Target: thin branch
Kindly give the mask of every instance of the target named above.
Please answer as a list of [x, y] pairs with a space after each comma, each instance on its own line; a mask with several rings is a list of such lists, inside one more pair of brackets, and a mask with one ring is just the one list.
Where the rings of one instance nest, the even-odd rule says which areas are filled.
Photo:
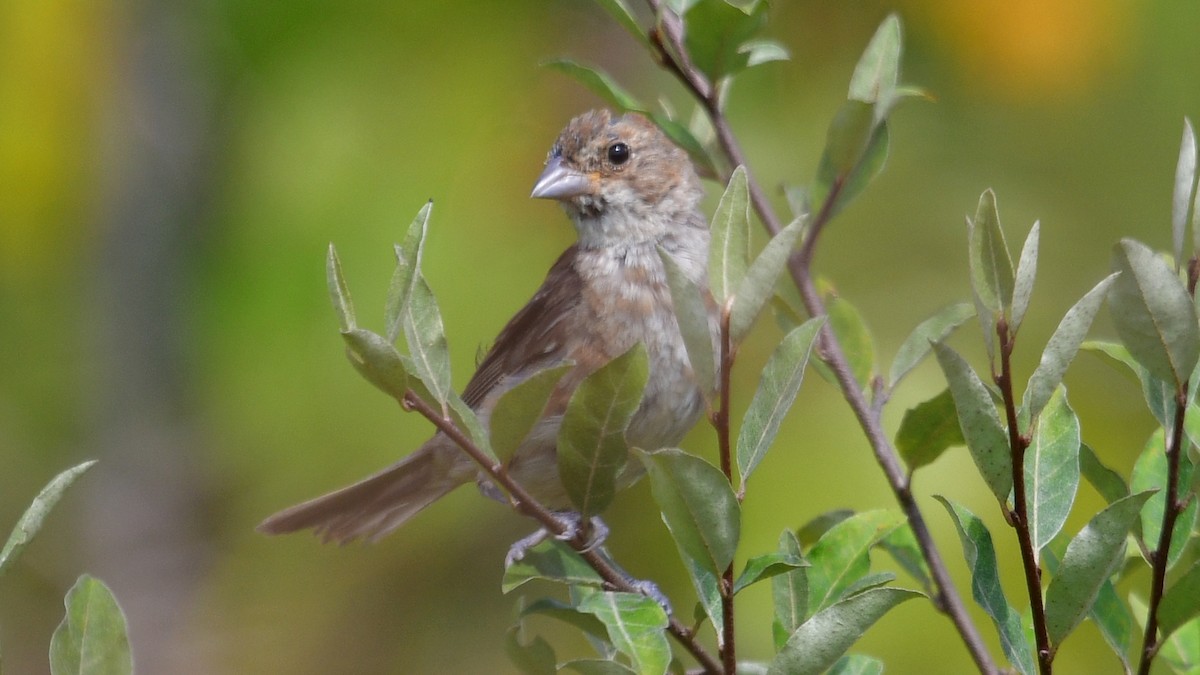
[[[414, 392], [409, 389], [400, 403], [407, 410], [417, 412], [427, 419], [456, 444], [488, 474], [489, 478], [508, 493], [517, 511], [538, 521], [543, 528], [557, 536], [567, 533], [571, 526], [539, 501], [505, 471], [503, 465], [495, 462], [452, 422]], [[643, 590], [635, 586], [628, 577], [601, 554], [582, 527], [567, 543], [590, 565], [613, 591], [644, 594]], [[721, 666], [695, 638], [695, 633], [672, 615], [669, 616], [668, 631], [701, 665], [709, 675], [719, 675], [724, 672]]]
[[[735, 485], [730, 433], [729, 414], [731, 399], [731, 377], [735, 352], [730, 331], [730, 306], [727, 302], [720, 312], [720, 375], [719, 408], [714, 412], [712, 420], [718, 439], [721, 468], [731, 485]], [[726, 675], [736, 675], [735, 611], [734, 606], [734, 568], [732, 560], [723, 573], [719, 585], [719, 592], [722, 608], [722, 633], [719, 645], [719, 651]], [[739, 502], [743, 493], [739, 491]]]
[[996, 323], [996, 333], [999, 339], [1001, 360], [1001, 372], [993, 377], [1003, 398], [1009, 435], [1014, 501], [1014, 511], [1008, 520], [1016, 530], [1031, 609], [1040, 674], [1051, 675], [1054, 654], [1049, 641], [1041, 582], [1041, 572], [1029, 527], [1028, 509], [1024, 470], [1024, 457], [1031, 440], [1020, 432], [1012, 382], [1011, 357], [1014, 347], [1014, 342], [1005, 319], [1001, 317]]
[[[897, 501], [904, 512], [932, 575], [938, 596], [933, 599], [935, 606], [951, 618], [980, 672], [990, 675], [998, 671], [977, 629], [966, 610], [912, 494], [909, 481], [896, 450], [883, 430], [881, 416], [871, 408], [864, 393], [853, 375], [842, 347], [826, 323], [820, 334], [821, 355], [834, 374], [845, 398], [856, 416]], [[767, 231], [773, 236], [784, 228], [746, 161], [746, 157], [719, 105], [714, 88], [707, 78], [687, 58], [675, 59], [672, 54], [687, 55], [682, 34], [682, 22], [664, 7], [662, 0], [646, 0], [655, 16], [664, 18], [651, 33], [652, 42], [659, 47], [658, 59], [705, 105], [721, 148], [734, 166], [741, 165], [746, 170], [751, 203]], [[801, 250], [789, 259], [789, 270], [810, 316], [823, 316], [827, 311], [811, 277], [811, 263], [818, 237], [839, 190], [836, 183], [811, 226]]]

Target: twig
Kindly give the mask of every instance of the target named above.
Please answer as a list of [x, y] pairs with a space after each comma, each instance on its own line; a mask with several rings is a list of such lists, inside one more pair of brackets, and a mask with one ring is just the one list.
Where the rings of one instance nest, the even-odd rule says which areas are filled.
[[1009, 521], [1016, 530], [1030, 604], [1040, 673], [1050, 675], [1054, 654], [1050, 646], [1041, 583], [1041, 572], [1029, 527], [1028, 509], [1024, 471], [1024, 457], [1031, 440], [1020, 432], [1012, 382], [1011, 363], [1014, 342], [1005, 319], [1001, 317], [995, 324], [1000, 346], [1001, 373], [992, 375], [1003, 397], [1009, 435], [1014, 501], [1014, 508]]
[[[896, 499], [906, 516], [931, 573], [937, 592], [933, 604], [952, 620], [980, 672], [990, 675], [999, 672], [978, 631], [965, 608], [913, 496], [908, 478], [896, 450], [883, 430], [881, 416], [870, 406], [862, 389], [854, 377], [842, 347], [826, 323], [820, 334], [821, 354], [832, 371], [847, 401], [859, 422]], [[767, 231], [773, 236], [782, 230], [782, 225], [750, 167], [728, 121], [720, 107], [715, 87], [689, 60], [674, 60], [672, 53], [686, 55], [680, 21], [664, 20], [651, 33], [652, 42], [660, 47], [659, 59], [704, 105], [712, 123], [719, 143], [732, 164], [743, 166], [746, 171], [751, 203]], [[800, 251], [789, 259], [789, 270], [810, 316], [824, 316], [826, 309], [811, 277], [811, 263], [817, 240], [841, 186], [836, 183], [810, 227]], [[660, 0], [646, 0], [655, 16], [672, 16]]]
[[[735, 483], [734, 478], [729, 416], [731, 397], [731, 376], [735, 352], [730, 331], [730, 307], [728, 303], [720, 310], [720, 375], [719, 408], [713, 412], [711, 420], [718, 437], [721, 469], [732, 487]], [[722, 633], [719, 645], [719, 652], [726, 675], [736, 675], [735, 611], [734, 606], [734, 568], [732, 560], [723, 572], [719, 585], [719, 592], [722, 608]], [[739, 501], [743, 494], [739, 489]]]
[[[489, 475], [490, 479], [505, 490], [513, 500], [517, 511], [538, 521], [543, 528], [556, 535], [562, 535], [569, 530], [569, 525], [527, 491], [521, 484], [510, 476], [501, 464], [495, 462], [452, 422], [414, 392], [409, 389], [400, 403], [407, 410], [417, 412], [427, 419], [456, 444]], [[588, 533], [582, 530], [566, 542], [590, 565], [612, 590], [633, 593], [644, 593], [632, 584], [630, 579], [607, 560], [588, 539]], [[708, 675], [719, 675], [724, 672], [721, 665], [696, 641], [694, 632], [673, 616], [669, 616], [668, 631], [701, 665]]]

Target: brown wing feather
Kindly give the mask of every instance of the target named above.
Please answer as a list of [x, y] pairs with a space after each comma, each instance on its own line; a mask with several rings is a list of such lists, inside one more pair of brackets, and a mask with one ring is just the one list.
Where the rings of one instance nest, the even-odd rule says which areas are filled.
[[565, 340], [568, 323], [580, 301], [583, 283], [574, 265], [578, 247], [573, 245], [564, 252], [550, 269], [542, 285], [527, 304], [504, 327], [463, 392], [462, 398], [471, 407], [477, 407], [492, 389], [508, 376], [524, 372], [528, 373], [560, 363], [568, 355]]

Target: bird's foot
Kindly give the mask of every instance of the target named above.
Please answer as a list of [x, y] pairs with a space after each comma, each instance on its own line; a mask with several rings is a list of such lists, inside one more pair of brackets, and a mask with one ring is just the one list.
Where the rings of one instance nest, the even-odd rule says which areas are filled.
[[[559, 541], [569, 542], [577, 538], [585, 526], [583, 519], [577, 512], [562, 512], [555, 515], [567, 525], [561, 533], [552, 535], [546, 528], [541, 528], [516, 542], [511, 546], [506, 556], [505, 562], [507, 567], [524, 558], [528, 551], [552, 536]], [[603, 544], [609, 533], [609, 527], [598, 517], [594, 517], [586, 522], [588, 538], [584, 547], [577, 550], [582, 553], [590, 552]]]

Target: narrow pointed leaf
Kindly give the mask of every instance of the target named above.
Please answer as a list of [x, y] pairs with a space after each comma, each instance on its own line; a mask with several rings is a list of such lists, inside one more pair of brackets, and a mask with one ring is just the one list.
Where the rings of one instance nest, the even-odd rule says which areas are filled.
[[0, 577], [19, 559], [28, 544], [39, 531], [50, 512], [60, 500], [67, 489], [84, 473], [97, 463], [95, 459], [77, 465], [58, 474], [40, 491], [17, 523], [0, 553]]
[[734, 344], [739, 344], [746, 335], [768, 300], [773, 295], [775, 284], [786, 265], [787, 261], [802, 230], [802, 222], [793, 222], [773, 237], [750, 266], [736, 286], [735, 299], [730, 318], [730, 334]]
[[535, 614], [553, 618], [575, 627], [592, 636], [606, 639], [607, 635], [604, 625], [592, 614], [582, 612], [574, 605], [552, 598], [544, 597], [538, 599], [521, 609], [519, 617], [524, 618]]
[[1037, 672], [1029, 642], [1022, 628], [1020, 614], [1008, 603], [1001, 586], [995, 550], [991, 535], [982, 521], [968, 510], [941, 496], [934, 495], [948, 511], [959, 533], [966, 561], [972, 577], [972, 594], [974, 599], [990, 616], [997, 629], [1003, 650], [1012, 665], [1025, 675], [1030, 675]]
[[745, 568], [734, 583], [734, 594], [738, 593], [745, 588], [758, 582], [790, 571], [797, 568], [806, 566], [809, 564], [797, 555], [774, 552], [753, 557], [747, 561]]
[[650, 43], [645, 32], [632, 12], [627, 5], [624, 0], [598, 0], [598, 4], [606, 10], [613, 18], [645, 47], [650, 47]]
[[341, 333], [347, 347], [347, 356], [351, 363], [363, 378], [398, 401], [402, 401], [409, 388], [409, 377], [403, 360], [390, 341], [379, 335], [365, 329], [355, 329]]
[[1196, 184], [1197, 150], [1194, 130], [1189, 119], [1184, 118], [1184, 127], [1176, 169], [1172, 205], [1172, 229], [1176, 269], [1181, 269], [1185, 261], [1184, 243], [1188, 212]]
[[948, 448], [965, 444], [951, 391], [947, 389], [933, 398], [923, 402], [905, 412], [895, 438], [896, 447], [909, 469], [913, 471], [934, 461]]
[[1035, 222], [1027, 236], [1018, 261], [1014, 282], [1012, 308], [1010, 324], [1013, 334], [1017, 332], [1022, 322], [1028, 307], [1036, 276], [1037, 261], [1039, 252], [1040, 222]]
[[415, 369], [414, 373], [425, 385], [434, 397], [434, 401], [445, 409], [452, 393], [449, 353], [441, 314], [435, 296], [419, 270], [411, 290], [409, 301], [404, 309], [403, 324], [408, 350]]
[[763, 371], [762, 378], [748, 409], [737, 442], [737, 460], [739, 473], [743, 486], [765, 455], [775, 438], [784, 417], [794, 401], [800, 387], [815, 338], [823, 323], [823, 319], [810, 319], [787, 335], [773, 353]]
[[850, 303], [839, 296], [832, 296], [825, 302], [830, 327], [842, 347], [856, 382], [865, 390], [869, 389], [869, 382], [874, 374], [876, 357], [872, 337], [860, 312]]
[[902, 41], [900, 21], [895, 14], [890, 14], [880, 25], [858, 61], [849, 86], [848, 98], [867, 103], [885, 102], [890, 100], [898, 82]]
[[[1131, 476], [1130, 489], [1134, 492], [1157, 490], [1147, 501], [1140, 515], [1141, 534], [1146, 547], [1154, 551], [1159, 546], [1166, 500], [1166, 491], [1168, 472], [1168, 462], [1165, 454], [1163, 429], [1159, 428], [1150, 437], [1135, 464]], [[1172, 534], [1170, 549], [1167, 555], [1167, 566], [1170, 570], [1180, 559], [1186, 550], [1197, 516], [1198, 504], [1194, 498], [1185, 510], [1178, 516]], [[1189, 460], [1181, 456], [1178, 486], [1181, 495], [1185, 493], [1190, 482], [1193, 468]]]
[[[1097, 594], [1096, 599], [1087, 615], [1096, 625], [1105, 641], [1121, 662], [1125, 673], [1132, 674], [1128, 658], [1133, 644], [1133, 617], [1131, 612], [1118, 596], [1112, 577], [1104, 581]], [[1042, 559], [1051, 576], [1056, 576], [1059, 572], [1059, 562], [1057, 556], [1047, 548]]]
[[892, 364], [889, 375], [890, 387], [895, 388], [902, 379], [926, 357], [931, 349], [931, 343], [942, 342], [954, 330], [975, 314], [974, 307], [969, 303], [957, 303], [941, 309], [931, 317], [920, 323], [905, 340], [898, 350]]
[[989, 188], [981, 196], [974, 220], [969, 221], [969, 258], [973, 288], [985, 307], [995, 313], [1006, 313], [1011, 306], [1014, 287], [1014, 277], [1013, 266], [1001, 226], [994, 192]]
[[958, 414], [963, 436], [981, 474], [993, 493], [1002, 504], [1006, 503], [1012, 487], [1012, 465], [1008, 439], [990, 394], [979, 378], [962, 357], [945, 345], [938, 343], [933, 348], [948, 382]]
[[713, 83], [737, 74], [748, 66], [748, 57], [738, 49], [748, 40], [756, 36], [766, 21], [766, 3], [752, 3], [741, 7], [729, 2], [707, 0], [692, 4], [686, 15], [685, 47], [695, 66], [705, 73]]
[[506, 654], [513, 663], [523, 675], [554, 675], [558, 672], [556, 656], [553, 647], [543, 638], [535, 635], [528, 643], [524, 643], [521, 638], [521, 628], [518, 624], [510, 628], [507, 634], [505, 645]]
[[706, 396], [712, 396], [716, 390], [715, 355], [709, 312], [705, 296], [707, 289], [703, 289], [686, 276], [670, 254], [660, 247], [657, 252], [663, 263], [674, 308], [675, 315], [697, 383]]
[[857, 654], [849, 654], [840, 658], [829, 671], [829, 675], [881, 675], [884, 671], [882, 661], [865, 655]]
[[811, 190], [812, 204], [828, 219], [850, 203], [882, 169], [887, 157], [890, 137], [887, 124], [874, 118], [878, 106], [854, 100], [844, 102], [828, 128], [825, 147]]
[[838, 524], [854, 516], [856, 512], [851, 509], [834, 509], [820, 514], [810, 519], [796, 531], [796, 537], [803, 546], [809, 546], [813, 545], [832, 528]]
[[343, 275], [340, 260], [334, 246], [331, 242], [328, 251], [326, 268], [327, 272], [327, 284], [333, 305], [338, 318], [340, 330], [344, 332], [353, 330], [356, 326], [355, 314], [349, 290]]
[[1158, 610], [1159, 627], [1165, 638], [1200, 614], [1200, 565], [1200, 561], [1195, 561], [1190, 568], [1167, 589]]
[[1080, 446], [1080, 463], [1081, 473], [1109, 504], [1129, 495], [1129, 489], [1124, 480], [1119, 474], [1101, 463], [1091, 447], [1085, 443]]
[[395, 246], [397, 264], [390, 282], [385, 307], [385, 316], [386, 336], [389, 342], [395, 342], [402, 331], [403, 325], [404, 309], [409, 302], [418, 277], [429, 220], [433, 202], [429, 201], [419, 211], [407, 230], [402, 244]]
[[689, 556], [683, 555], [683, 561], [688, 572], [698, 599], [698, 606], [695, 614], [697, 623], [705, 617], [710, 621], [716, 634], [722, 635], [724, 630], [724, 618], [720, 595], [720, 585], [722, 581], [719, 575], [710, 571], [701, 563]]
[[[1168, 664], [1174, 672], [1186, 675], [1196, 675], [1200, 670], [1200, 617], [1188, 622], [1161, 641], [1157, 657], [1158, 661]], [[1130, 593], [1128, 599], [1133, 615], [1144, 630], [1148, 612], [1146, 602], [1135, 593]]]
[[734, 171], [714, 213], [711, 229], [711, 237], [709, 261], [709, 281], [713, 295], [719, 305], [723, 305], [730, 296], [735, 293], [747, 271], [749, 248], [749, 200], [746, 170], [740, 165]]
[[604, 72], [588, 67], [570, 59], [555, 59], [543, 64], [547, 67], [560, 71], [579, 82], [615, 107], [625, 110], [633, 110], [640, 111], [644, 109], [641, 103]]
[[897, 588], [876, 588], [848, 598], [817, 613], [794, 632], [771, 664], [767, 675], [816, 675], [830, 668], [860, 636], [893, 607], [907, 600], [924, 596], [919, 592]]
[[1179, 279], [1163, 260], [1147, 247], [1133, 240], [1125, 239], [1114, 248], [1114, 268], [1121, 273], [1111, 287], [1108, 298], [1114, 324], [1123, 343], [1137, 361], [1159, 379], [1179, 386], [1188, 379], [1200, 355], [1200, 331], [1193, 302]]
[[664, 675], [671, 661], [671, 652], [665, 630], [668, 624], [668, 618], [662, 607], [654, 600], [644, 595], [633, 593], [605, 592], [590, 595], [579, 604], [580, 611], [594, 614], [607, 628], [610, 641], [622, 653], [629, 657], [638, 675]]
[[[775, 633], [777, 638], [776, 649], [781, 649], [787, 638], [809, 617], [808, 600], [807, 565], [784, 572], [771, 578]], [[790, 530], [784, 530], [781, 534], [779, 542], [779, 552], [784, 556], [802, 559], [800, 542]]]
[[857, 514], [830, 528], [813, 547], [806, 558], [810, 564], [808, 571], [809, 603], [810, 611], [817, 611], [829, 607], [843, 598], [847, 590], [870, 570], [869, 552], [879, 541], [904, 523], [903, 515], [891, 511], [877, 510]]
[[1067, 401], [1064, 388], [1059, 387], [1049, 401], [1043, 413], [1038, 419], [1032, 434], [1031, 442], [1025, 453], [1024, 468], [1027, 514], [1035, 556], [1056, 536], [1065, 523], [1077, 492], [1080, 478], [1079, 451], [1081, 441], [1079, 420]]
[[910, 526], [906, 523], [890, 533], [878, 543], [883, 548], [911, 575], [927, 589], [932, 588], [931, 573]]
[[979, 294], [978, 290], [973, 287], [972, 292], [972, 299], [976, 315], [979, 321], [981, 332], [989, 358], [989, 364], [995, 364], [997, 360], [996, 355], [996, 328], [999, 312], [989, 309]]
[[774, 40], [766, 39], [753, 39], [743, 43], [738, 49], [738, 54], [746, 54], [746, 67], [748, 68], [765, 63], [776, 61], [785, 61], [790, 59], [790, 55], [787, 49], [780, 43]]
[[501, 588], [503, 593], [508, 593], [531, 580], [540, 579], [555, 581], [574, 586], [581, 585], [599, 588], [604, 584], [603, 580], [596, 572], [578, 553], [562, 542], [555, 540], [548, 540], [540, 543], [526, 552], [525, 556], [505, 569]]
[[1053, 578], [1046, 592], [1046, 619], [1047, 629], [1052, 644], [1059, 645], [1082, 620], [1092, 606], [1101, 587], [1122, 560], [1126, 536], [1145, 502], [1150, 496], [1150, 492], [1141, 492], [1115, 502], [1096, 515], [1070, 542], [1059, 566], [1059, 574]]
[[718, 577], [732, 562], [740, 533], [740, 508], [729, 482], [721, 471], [702, 459], [677, 449], [667, 449], [654, 452], [637, 451], [647, 469], [653, 495], [662, 512], [662, 517], [681, 552]]
[[539, 371], [503, 394], [496, 403], [489, 419], [491, 443], [498, 457], [507, 460], [527, 437], [541, 417], [547, 402], [565, 373], [573, 368], [573, 364], [565, 364]]
[[1039, 364], [1030, 378], [1025, 395], [1025, 413], [1032, 418], [1038, 415], [1062, 380], [1067, 368], [1075, 357], [1111, 285], [1115, 279], [1115, 275], [1110, 275], [1100, 282], [1068, 311], [1051, 337], [1043, 353]]
[[648, 360], [644, 346], [639, 343], [586, 378], [573, 393], [563, 418], [558, 438], [558, 465], [564, 488], [580, 515], [589, 518], [602, 512], [615, 495], [617, 474], [627, 462], [628, 450], [624, 435], [630, 420], [641, 402], [648, 375]]
[[104, 583], [86, 574], [79, 578], [65, 598], [66, 615], [52, 635], [50, 647], [50, 668], [52, 675], [127, 675], [132, 673], [132, 661], [125, 617], [115, 598]]

